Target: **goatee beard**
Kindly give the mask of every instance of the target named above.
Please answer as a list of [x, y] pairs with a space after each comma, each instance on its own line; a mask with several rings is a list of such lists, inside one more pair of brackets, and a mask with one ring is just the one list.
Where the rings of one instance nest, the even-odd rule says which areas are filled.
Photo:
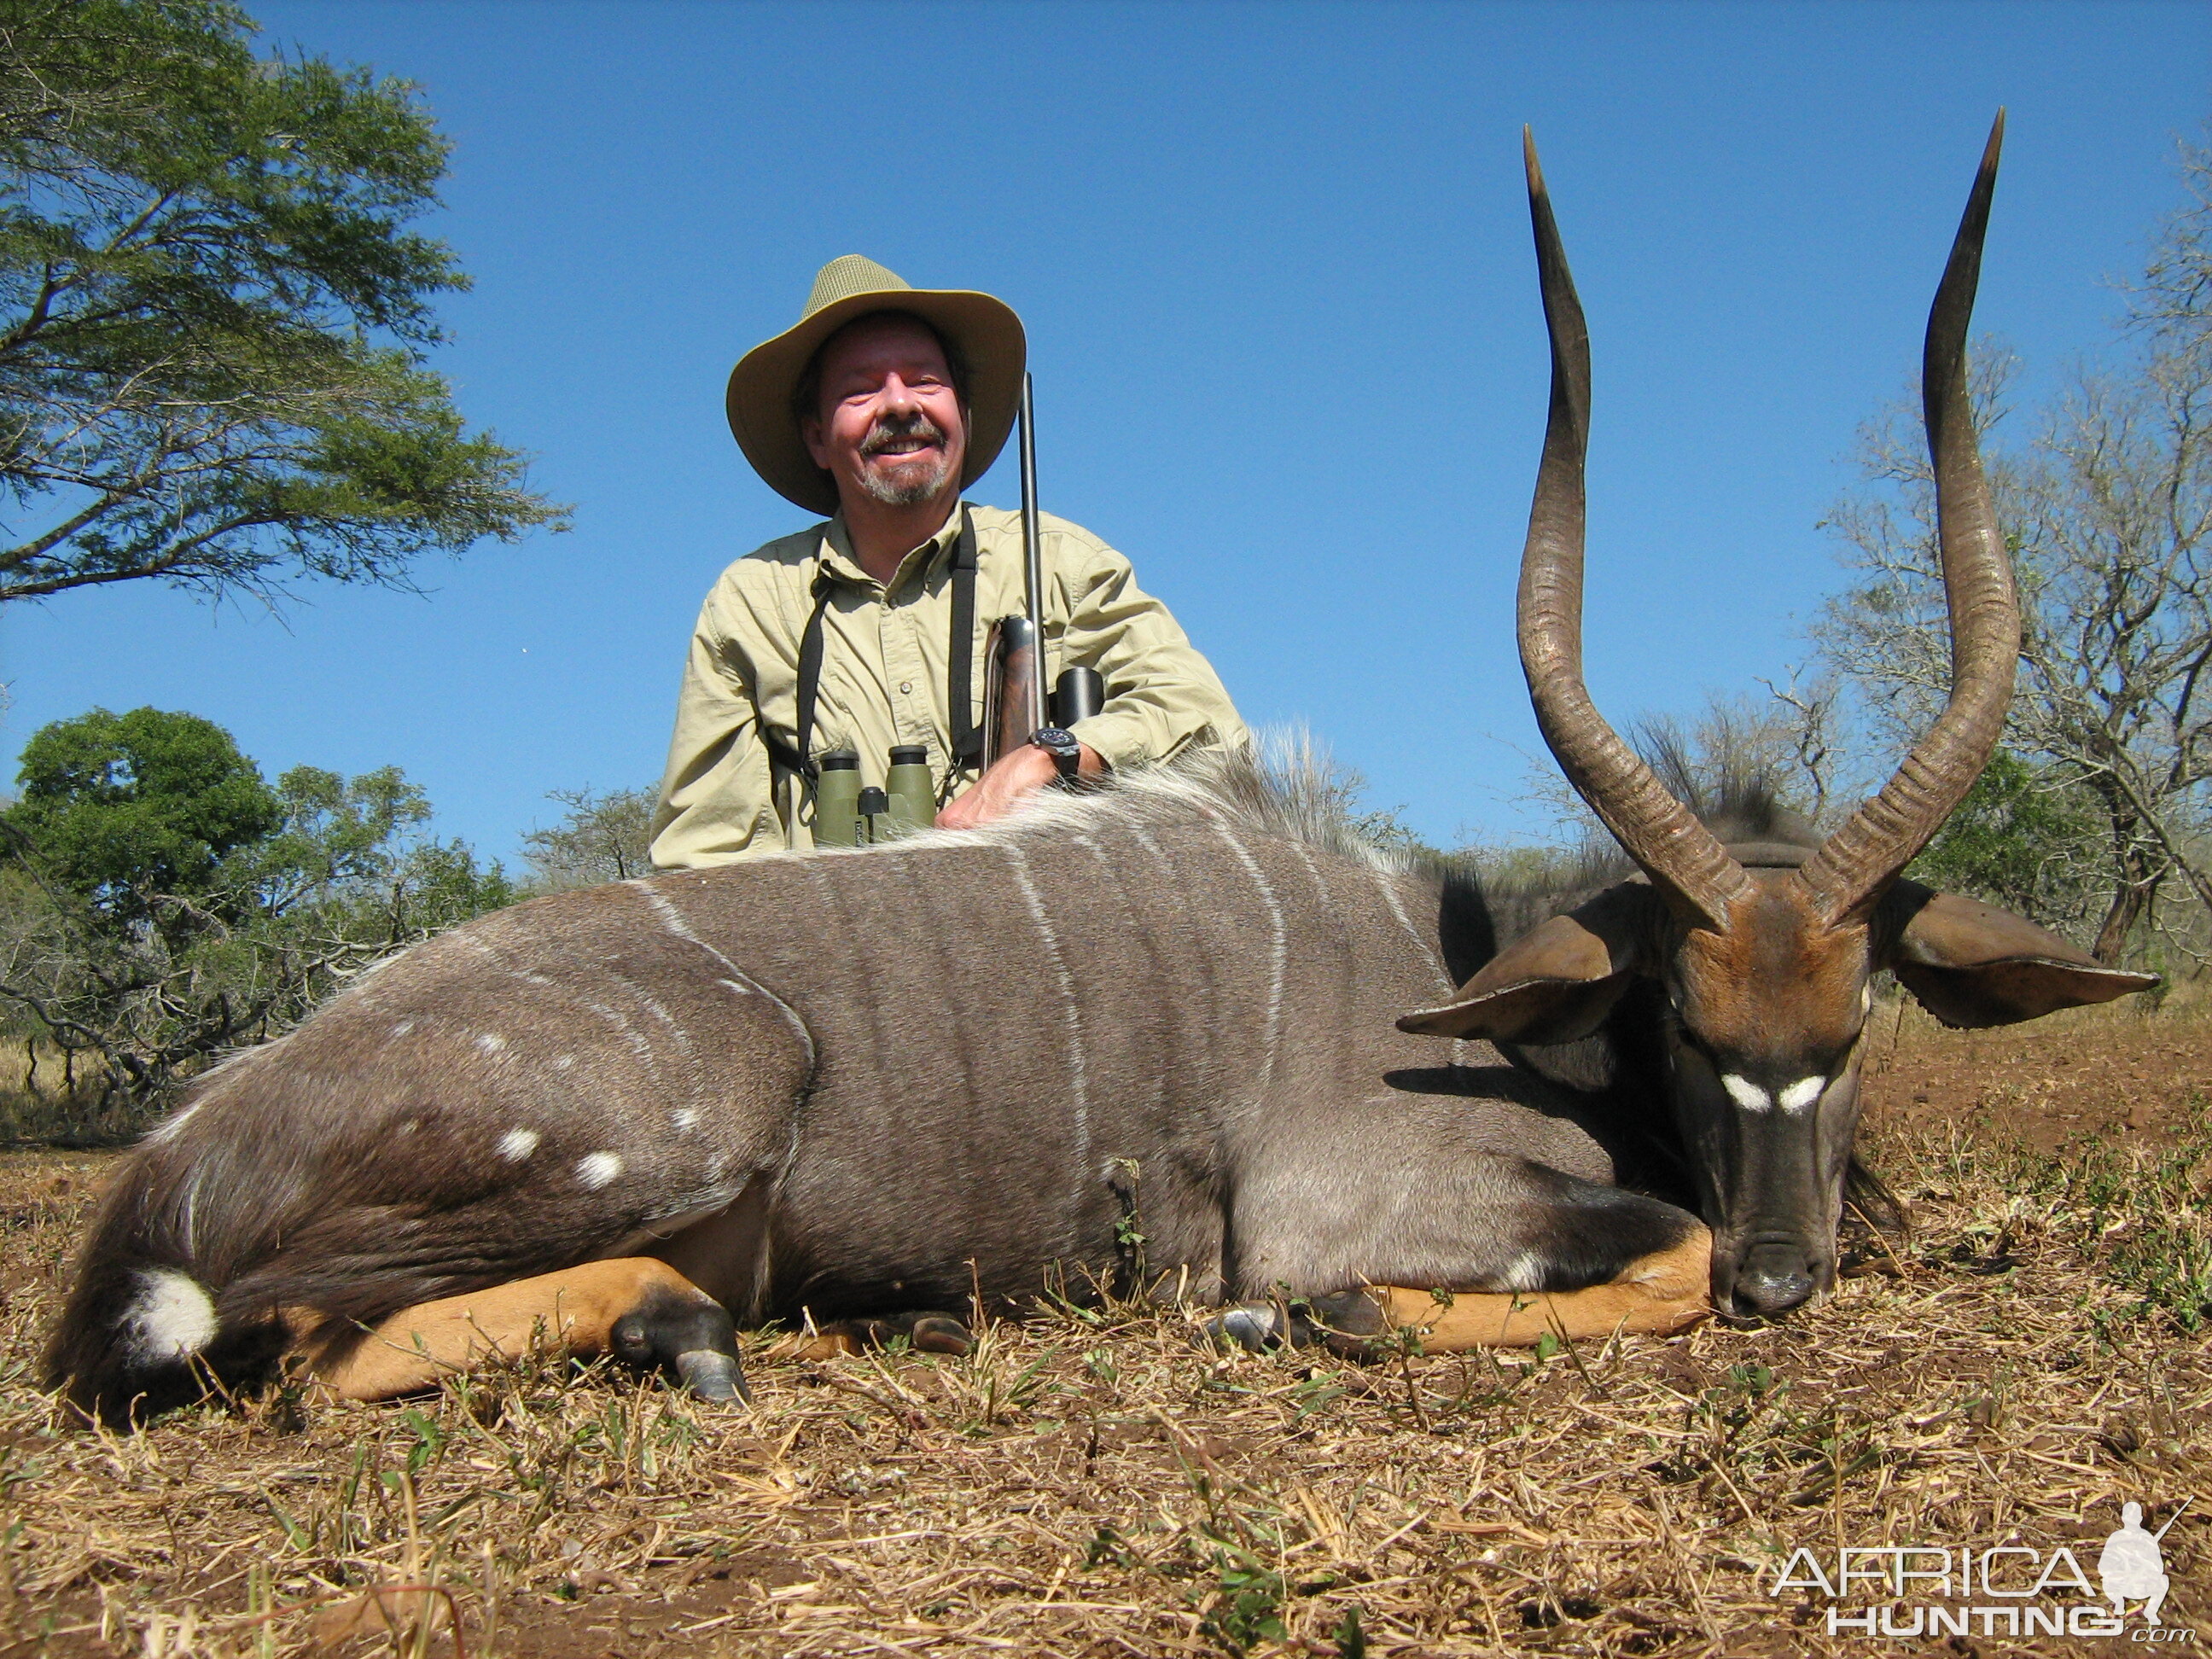
[[872, 500], [889, 507], [907, 507], [925, 504], [940, 491], [950, 472], [949, 461], [942, 453], [947, 436], [928, 416], [917, 410], [903, 416], [879, 417], [860, 448], [864, 462], [880, 454], [892, 444], [913, 437], [940, 447], [937, 455], [917, 454], [889, 461], [880, 469], [864, 465], [859, 475], [860, 487]]
[[858, 481], [864, 493], [879, 504], [897, 508], [923, 505], [939, 493], [950, 473], [949, 464], [940, 456], [928, 456], [891, 465], [879, 471], [872, 468], [861, 471]]

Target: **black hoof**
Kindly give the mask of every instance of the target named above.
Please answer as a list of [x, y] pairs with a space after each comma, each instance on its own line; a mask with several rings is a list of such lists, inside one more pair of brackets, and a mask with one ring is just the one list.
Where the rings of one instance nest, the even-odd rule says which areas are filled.
[[1375, 1357], [1372, 1340], [1388, 1330], [1376, 1302], [1364, 1291], [1356, 1290], [1332, 1295], [1297, 1298], [1286, 1304], [1272, 1302], [1248, 1302], [1227, 1308], [1201, 1328], [1202, 1340], [1218, 1349], [1262, 1352], [1321, 1346], [1342, 1358], [1363, 1361]]
[[975, 1339], [968, 1327], [957, 1318], [945, 1314], [923, 1313], [914, 1316], [908, 1334], [915, 1350], [964, 1358], [973, 1351]]
[[611, 1346], [616, 1357], [637, 1370], [672, 1372], [689, 1391], [708, 1401], [751, 1400], [738, 1356], [732, 1316], [719, 1304], [658, 1293], [638, 1310], [617, 1321], [611, 1333]]
[[1272, 1302], [1250, 1302], [1228, 1307], [1200, 1328], [1204, 1341], [1222, 1351], [1270, 1352], [1287, 1345], [1301, 1346], [1298, 1319]]
[[677, 1354], [674, 1364], [678, 1377], [689, 1390], [702, 1399], [716, 1401], [741, 1400], [750, 1403], [750, 1397], [738, 1357], [709, 1349], [696, 1349]]
[[964, 1357], [973, 1351], [974, 1338], [967, 1325], [952, 1315], [930, 1310], [912, 1310], [890, 1316], [860, 1317], [822, 1328], [823, 1336], [842, 1337], [863, 1348], [884, 1348], [903, 1338], [915, 1351]]

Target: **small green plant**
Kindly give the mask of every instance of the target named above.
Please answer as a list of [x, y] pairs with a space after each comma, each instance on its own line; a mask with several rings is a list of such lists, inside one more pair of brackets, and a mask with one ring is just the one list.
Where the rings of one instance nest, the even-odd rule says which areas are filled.
[[1217, 1551], [1213, 1561], [1217, 1593], [1212, 1609], [1202, 1618], [1200, 1629], [1221, 1643], [1231, 1653], [1241, 1656], [1260, 1640], [1283, 1642], [1288, 1635], [1281, 1616], [1287, 1590], [1284, 1577], [1243, 1550], [1231, 1547]]
[[1149, 1278], [1146, 1251], [1148, 1237], [1142, 1230], [1139, 1164], [1133, 1158], [1116, 1157], [1110, 1162], [1120, 1178], [1113, 1183], [1121, 1208], [1115, 1223], [1115, 1244], [1124, 1285], [1132, 1292], [1143, 1286]]

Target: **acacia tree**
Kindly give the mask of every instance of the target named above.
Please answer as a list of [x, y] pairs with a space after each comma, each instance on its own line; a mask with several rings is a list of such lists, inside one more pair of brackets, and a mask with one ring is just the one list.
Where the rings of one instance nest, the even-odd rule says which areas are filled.
[[532, 884], [543, 891], [559, 891], [652, 874], [650, 852], [651, 824], [658, 793], [653, 789], [616, 789], [601, 793], [586, 788], [550, 791], [547, 798], [567, 809], [562, 821], [551, 828], [531, 830], [522, 836], [524, 856], [532, 872]]
[[467, 284], [449, 249], [404, 227], [434, 204], [447, 149], [410, 86], [309, 57], [256, 56], [249, 19], [220, 0], [0, 0], [0, 491], [15, 503], [15, 535], [0, 537], [0, 601], [151, 576], [204, 590], [274, 594], [295, 575], [404, 586], [411, 561], [561, 520], [562, 511], [526, 488], [524, 456], [465, 427], [424, 353], [441, 338], [431, 301]]
[[[2079, 370], [2038, 418], [2026, 444], [1991, 454], [1991, 487], [2021, 580], [2026, 634], [2007, 746], [2032, 768], [2033, 787], [2073, 797], [2038, 820], [2085, 823], [2101, 868], [2093, 951], [2116, 962], [2174, 887], [2199, 921], [2212, 906], [2212, 845], [2206, 838], [2212, 755], [2212, 151], [2185, 146], [2182, 172], [2190, 201], [2160, 234], [2144, 281], [2131, 295], [2122, 349], [2110, 366]], [[1948, 640], [1934, 532], [1932, 486], [1917, 431], [1899, 406], [1863, 431], [1861, 461], [1870, 488], [1845, 497], [1826, 522], [1844, 540], [1857, 582], [1828, 605], [1815, 630], [1826, 653], [1895, 730], [1918, 730], [1949, 690]], [[1984, 350], [1976, 377], [1978, 414], [1985, 432], [1998, 427], [2010, 368], [2002, 353]]]

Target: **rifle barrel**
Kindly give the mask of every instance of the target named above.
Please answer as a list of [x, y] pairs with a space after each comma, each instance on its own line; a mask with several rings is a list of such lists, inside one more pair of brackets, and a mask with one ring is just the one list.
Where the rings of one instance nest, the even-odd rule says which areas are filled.
[[1044, 696], [1047, 680], [1043, 653], [1042, 546], [1036, 475], [1032, 380], [1025, 370], [1021, 384], [1018, 409], [1020, 441], [1019, 461], [1022, 525], [1025, 563], [1026, 611], [1038, 659], [1029, 685], [1028, 708], [1024, 716], [1032, 732], [1047, 725]]

